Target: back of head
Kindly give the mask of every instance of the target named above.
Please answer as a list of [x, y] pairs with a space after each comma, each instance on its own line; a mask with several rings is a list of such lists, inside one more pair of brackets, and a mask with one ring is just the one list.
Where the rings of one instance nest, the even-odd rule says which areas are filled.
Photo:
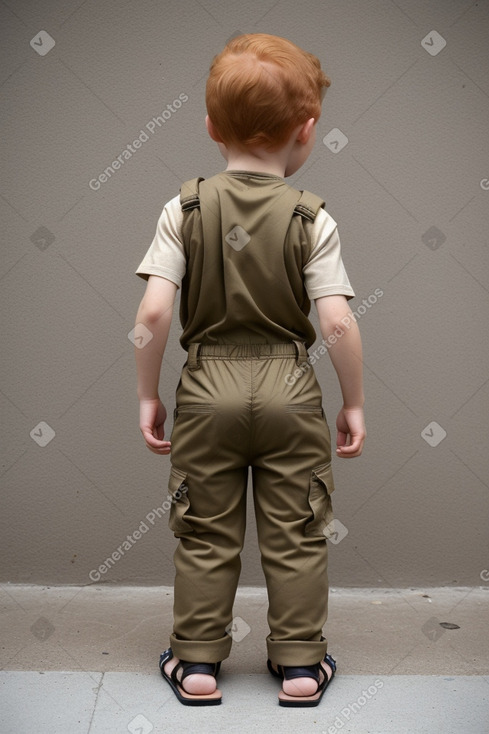
[[323, 72], [316, 56], [303, 50], [287, 39], [262, 33], [243, 35], [233, 38], [213, 60], [206, 88], [206, 104], [208, 114], [224, 143], [242, 149], [262, 147], [272, 152], [283, 146], [294, 129], [312, 117], [318, 120], [321, 113], [321, 102], [330, 80]]

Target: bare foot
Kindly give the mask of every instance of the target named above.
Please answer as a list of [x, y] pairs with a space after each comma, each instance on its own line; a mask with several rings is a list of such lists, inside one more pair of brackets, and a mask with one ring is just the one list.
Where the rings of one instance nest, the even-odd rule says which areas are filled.
[[[307, 677], [302, 677], [289, 680], [283, 680], [282, 687], [284, 693], [291, 696], [304, 697], [312, 696], [316, 693], [318, 686], [315, 679]], [[327, 661], [321, 661], [320, 677], [319, 684], [321, 684], [325, 675], [329, 681], [332, 676], [333, 672]]]
[[[217, 687], [216, 679], [212, 675], [200, 674], [191, 674], [186, 677], [183, 684], [179, 683], [187, 693], [195, 695], [204, 695], [213, 693]], [[164, 665], [164, 671], [169, 676], [179, 661], [179, 659], [174, 657]], [[180, 682], [183, 671], [181, 669], [177, 674], [177, 680]]]

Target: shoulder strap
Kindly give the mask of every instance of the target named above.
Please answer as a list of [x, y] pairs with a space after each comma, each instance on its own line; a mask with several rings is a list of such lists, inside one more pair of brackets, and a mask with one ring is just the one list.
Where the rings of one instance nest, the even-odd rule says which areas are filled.
[[319, 210], [326, 203], [318, 196], [308, 191], [302, 191], [300, 198], [294, 209], [294, 213], [297, 213], [307, 218], [312, 221], [314, 221]]
[[205, 179], [202, 177], [198, 177], [183, 183], [180, 189], [180, 201], [182, 212], [200, 206], [199, 189], [199, 183]]
[[[314, 222], [318, 211], [326, 203], [318, 196], [308, 191], [300, 191], [301, 195], [294, 209], [294, 212], [303, 216]], [[183, 212], [200, 206], [199, 187], [201, 181], [206, 180], [202, 177], [197, 177], [183, 183], [180, 189], [180, 203]]]

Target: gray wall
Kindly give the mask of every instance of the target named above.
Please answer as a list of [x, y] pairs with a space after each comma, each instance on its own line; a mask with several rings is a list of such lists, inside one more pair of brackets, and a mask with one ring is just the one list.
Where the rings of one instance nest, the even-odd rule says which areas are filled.
[[[139, 432], [133, 345], [128, 337], [145, 284], [133, 274], [152, 239], [163, 204], [177, 193], [181, 182], [198, 174], [207, 178], [224, 166], [205, 130], [204, 82], [212, 58], [236, 32], [266, 32], [284, 36], [318, 55], [333, 83], [327, 94], [313, 155], [290, 184], [320, 193], [340, 227], [345, 264], [358, 297], [352, 302], [364, 340], [368, 436], [364, 456], [350, 461], [335, 459], [334, 512], [348, 533], [330, 546], [330, 582], [337, 586], [481, 585], [488, 582], [488, 479], [486, 438], [489, 395], [487, 349], [489, 160], [487, 156], [489, 108], [488, 3], [469, 0], [275, 1], [226, 2], [222, 0], [94, 2], [10, 1], [0, 3], [3, 185], [0, 200], [3, 239], [1, 272], [3, 377], [0, 397], [3, 419], [1, 552], [3, 581], [60, 584], [91, 584], [90, 574], [126, 540], [126, 552], [99, 580], [107, 583], [170, 584], [175, 541], [164, 518], [147, 519], [166, 500], [169, 460], [146, 450]], [[171, 414], [184, 353], [178, 342], [180, 330], [176, 311], [161, 380], [161, 395]], [[340, 391], [328, 356], [316, 365], [331, 428], [340, 405]], [[241, 583], [263, 584], [251, 511]], [[143, 131], [147, 137], [98, 189], [93, 182]], [[150, 122], [167, 109], [161, 127]]]

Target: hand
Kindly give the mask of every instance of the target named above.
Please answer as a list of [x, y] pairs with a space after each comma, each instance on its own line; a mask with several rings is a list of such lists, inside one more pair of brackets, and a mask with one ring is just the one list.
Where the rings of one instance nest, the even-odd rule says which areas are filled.
[[164, 424], [167, 417], [167, 411], [159, 398], [154, 399], [140, 399], [140, 415], [139, 426], [148, 448], [154, 453], [161, 455], [166, 455], [170, 453], [171, 445], [171, 441], [164, 441]]
[[350, 458], [358, 456], [362, 453], [364, 443], [366, 435], [363, 408], [346, 408], [343, 406], [338, 415], [336, 422], [337, 433], [336, 452], [337, 456], [344, 458]]

